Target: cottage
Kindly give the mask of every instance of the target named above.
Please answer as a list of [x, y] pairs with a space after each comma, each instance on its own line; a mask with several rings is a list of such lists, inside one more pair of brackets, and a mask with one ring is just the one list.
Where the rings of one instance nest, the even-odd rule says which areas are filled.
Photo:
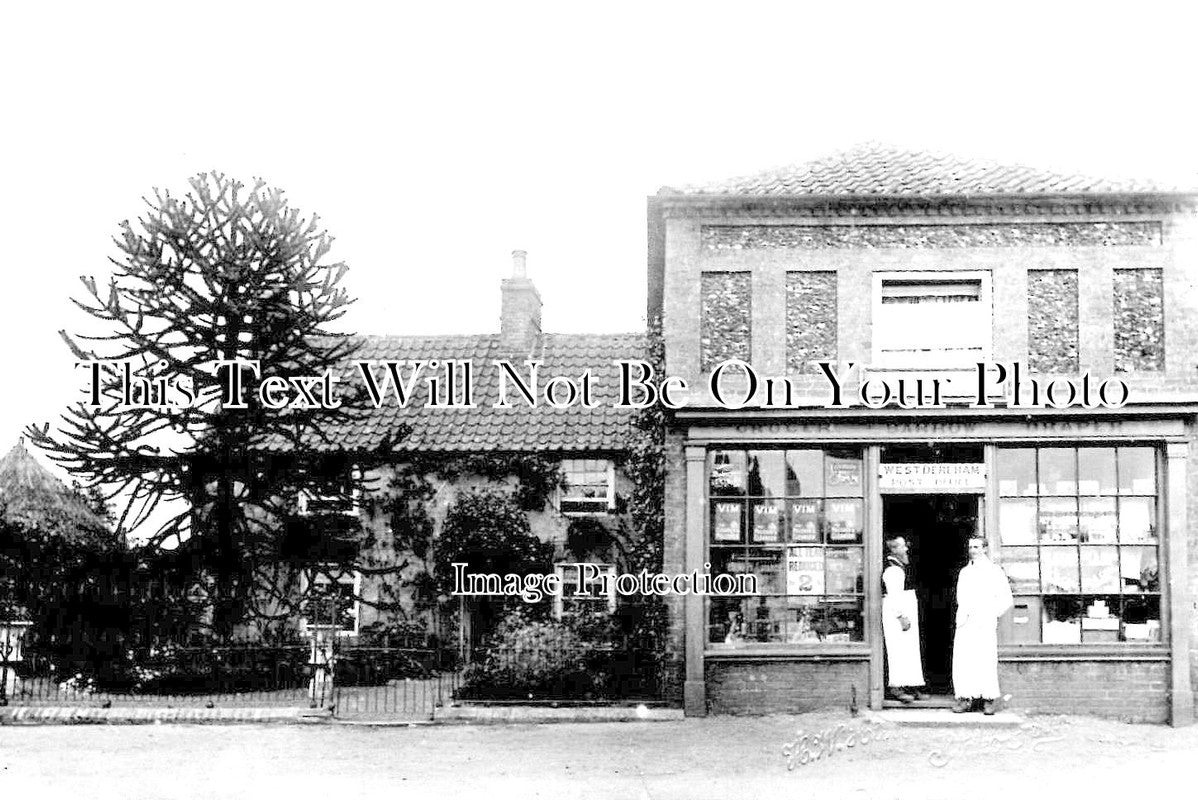
[[[322, 444], [330, 487], [356, 469], [363, 489], [353, 505], [346, 502], [351, 493], [311, 488], [301, 504], [312, 516], [349, 515], [362, 521], [374, 550], [336, 561], [375, 565], [379, 569], [354, 571], [309, 560], [309, 581], [336, 585], [325, 587], [343, 595], [339, 622], [345, 635], [401, 620], [444, 630], [438, 615], [456, 607], [456, 599], [431, 587], [423, 553], [397, 549], [390, 528], [394, 518], [377, 507], [399, 474], [418, 461], [429, 472], [423, 504], [433, 536], [437, 535], [454, 500], [468, 490], [488, 487], [511, 491], [520, 469], [519, 458], [533, 457], [549, 469], [556, 468], [564, 482], [526, 515], [533, 535], [553, 547], [552, 608], [558, 617], [580, 603], [614, 610], [618, 600], [615, 591], [586, 593], [586, 573], [570, 565], [585, 561], [603, 578], [615, 573], [621, 557], [618, 534], [630, 483], [621, 468], [635, 434], [632, 409], [616, 407], [613, 400], [618, 379], [616, 361], [644, 352], [644, 334], [554, 334], [541, 331], [542, 299], [526, 271], [524, 251], [514, 252], [512, 276], [503, 280], [499, 333], [482, 335], [410, 336], [365, 336], [344, 381], [365, 385], [376, 407], [359, 419], [339, 425]], [[567, 392], [554, 390], [558, 377], [588, 374], [596, 386], [591, 403], [555, 401]], [[471, 603], [463, 602], [464, 640], [478, 642], [481, 632], [471, 629]], [[511, 471], [486, 466], [512, 458]], [[456, 461], [450, 477], [434, 467]]]

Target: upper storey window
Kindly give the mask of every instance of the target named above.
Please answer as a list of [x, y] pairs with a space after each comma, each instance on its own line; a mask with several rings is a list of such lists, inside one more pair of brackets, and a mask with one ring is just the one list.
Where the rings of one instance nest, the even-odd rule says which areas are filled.
[[992, 310], [990, 299], [989, 275], [985, 273], [875, 273], [873, 331], [873, 367], [885, 369], [944, 369], [969, 368], [988, 357], [991, 340]]

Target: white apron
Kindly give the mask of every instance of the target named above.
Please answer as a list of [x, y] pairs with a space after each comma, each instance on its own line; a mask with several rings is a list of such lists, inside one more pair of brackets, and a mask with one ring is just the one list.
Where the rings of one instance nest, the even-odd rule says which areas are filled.
[[[915, 592], [905, 588], [905, 575], [902, 567], [891, 565], [883, 571], [883, 581], [887, 590], [882, 602], [882, 624], [885, 641], [888, 673], [888, 685], [895, 687], [919, 687], [925, 684], [921, 660], [918, 606]], [[903, 631], [899, 616], [906, 616], [912, 624], [908, 630]]]
[[998, 678], [997, 641], [997, 619], [1013, 605], [1008, 579], [1000, 568], [986, 558], [963, 568], [959, 575], [957, 589], [957, 608], [952, 669], [952, 677], [955, 697], [962, 698], [996, 699], [1001, 695]]

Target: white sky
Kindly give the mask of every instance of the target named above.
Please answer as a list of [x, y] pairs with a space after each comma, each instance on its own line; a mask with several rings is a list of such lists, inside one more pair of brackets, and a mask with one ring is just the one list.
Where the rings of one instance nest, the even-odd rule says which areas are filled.
[[867, 139], [1073, 171], [1182, 180], [1198, 171], [1194, 23], [1169, 5], [1001, 5], [834, 4], [680, 3], [423, 4], [420, 10], [349, 3], [33, 4], [6, 8], [0, 42], [1, 219], [7, 276], [0, 286], [0, 339], [4, 368], [0, 410], [0, 452], [7, 451], [26, 423], [52, 420], [82, 380], [56, 330], [79, 328], [84, 317], [69, 304], [81, 274], [105, 275], [118, 222], [139, 214], [140, 198], [156, 186], [182, 191], [190, 174], [215, 168], [246, 180], [258, 175], [286, 190], [294, 206], [318, 214], [337, 241], [332, 255], [350, 264], [351, 330], [395, 333], [488, 332], [498, 327], [499, 287], [515, 247], [529, 250], [529, 270], [544, 299], [547, 331], [626, 331], [642, 327], [645, 301], [645, 197], [664, 185], [714, 180], [813, 158]]

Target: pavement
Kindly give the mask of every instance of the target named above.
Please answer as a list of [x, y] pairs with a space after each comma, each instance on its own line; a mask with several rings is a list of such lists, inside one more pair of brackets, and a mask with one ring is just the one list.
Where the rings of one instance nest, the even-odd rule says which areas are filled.
[[297, 798], [361, 792], [373, 797], [600, 798], [630, 799], [795, 797], [840, 798], [1029, 798], [1052, 797], [1123, 798], [1176, 789], [1181, 797], [1192, 795], [1198, 729], [1116, 723], [1077, 717], [1030, 717], [1016, 726], [977, 725], [961, 728], [900, 726], [844, 711], [793, 716], [727, 717], [640, 722], [375, 727], [338, 725], [56, 725], [0, 727], [0, 798], [28, 789], [40, 798], [263, 798], [294, 792]]

